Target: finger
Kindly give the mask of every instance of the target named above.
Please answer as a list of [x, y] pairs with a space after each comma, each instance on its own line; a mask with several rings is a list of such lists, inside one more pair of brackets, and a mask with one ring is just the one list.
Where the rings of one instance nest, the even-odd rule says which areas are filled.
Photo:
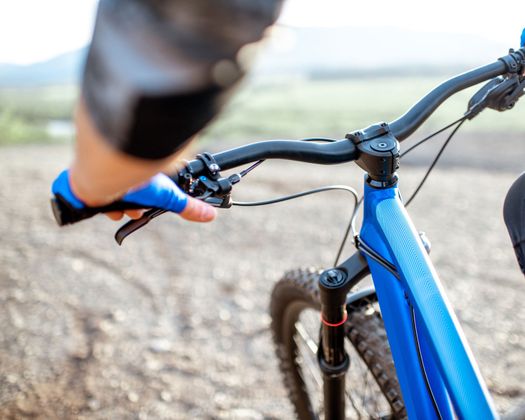
[[111, 211], [113, 212], [109, 212], [105, 213], [106, 216], [112, 220], [117, 221], [122, 219], [124, 214], [124, 213], [120, 211]]
[[190, 221], [199, 222], [209, 222], [215, 219], [217, 213], [215, 208], [208, 204], [196, 199], [192, 197], [188, 197], [188, 201], [186, 206], [184, 210], [179, 215], [186, 220]]
[[146, 210], [144, 209], [135, 209], [131, 210], [126, 210], [124, 213], [129, 217], [132, 219], [137, 219], [141, 218], [144, 214]]

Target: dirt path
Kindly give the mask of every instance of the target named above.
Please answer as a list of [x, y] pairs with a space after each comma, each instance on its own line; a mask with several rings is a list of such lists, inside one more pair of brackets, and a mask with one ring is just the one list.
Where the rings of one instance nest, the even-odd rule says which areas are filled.
[[[286, 269], [305, 265], [330, 266], [352, 201], [343, 194], [331, 193], [268, 208], [237, 209], [222, 212], [217, 223], [204, 226], [186, 225], [173, 216], [164, 216], [129, 239], [120, 249], [111, 238], [117, 225], [102, 218], [65, 229], [56, 229], [47, 204], [50, 182], [68, 158], [68, 148], [55, 146], [0, 148], [0, 203], [0, 394], [0, 418], [78, 418], [101, 419], [132, 418], [145, 419], [222, 418], [235, 419], [292, 418], [273, 355], [267, 310], [271, 287]], [[500, 216], [503, 197], [518, 172], [448, 169], [437, 170], [411, 210], [418, 229], [426, 231], [433, 244], [432, 256], [500, 411], [505, 411], [525, 398], [525, 282], [518, 269]], [[321, 167], [278, 162], [268, 163], [237, 189], [237, 199], [265, 198], [314, 186], [338, 183], [360, 184], [361, 175], [353, 166]], [[406, 168], [402, 186], [407, 195], [423, 172], [419, 168]]]

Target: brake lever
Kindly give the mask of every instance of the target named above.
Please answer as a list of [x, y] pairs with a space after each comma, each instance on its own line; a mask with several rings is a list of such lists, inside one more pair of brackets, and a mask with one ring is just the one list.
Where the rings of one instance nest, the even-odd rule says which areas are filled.
[[488, 108], [502, 112], [513, 108], [522, 95], [524, 95], [525, 83], [525, 78], [515, 74], [507, 78], [498, 77], [490, 81], [486, 84], [470, 99], [466, 116], [470, 120], [477, 116], [483, 109]]
[[507, 79], [493, 90], [488, 96], [488, 101], [487, 106], [490, 108], [501, 112], [507, 110], [512, 109], [516, 103], [524, 93], [525, 85], [525, 79], [515, 74], [512, 78]]
[[[114, 237], [116, 241], [121, 246], [125, 238], [148, 224], [153, 219], [167, 212], [166, 210], [160, 209], [152, 209], [144, 213], [144, 215], [138, 219], [130, 220], [118, 229]], [[222, 208], [229, 208], [232, 206], [232, 202], [230, 194], [226, 194], [221, 197], [213, 196], [214, 191], [211, 189], [196, 197], [195, 198], [203, 201], [215, 207]], [[240, 176], [236, 174], [230, 176], [229, 180], [232, 184], [240, 181]], [[211, 188], [212, 186], [205, 182], [204, 185]]]
[[[114, 237], [117, 243], [121, 246], [125, 238], [148, 224], [153, 219], [167, 212], [166, 210], [160, 209], [153, 209], [146, 212], [143, 216], [138, 219], [134, 219], [127, 222], [118, 229]], [[222, 208], [230, 208], [232, 205], [231, 195], [223, 198], [215, 197], [198, 198], [215, 207]]]
[[[230, 193], [233, 185], [239, 183], [243, 176], [259, 165], [263, 161], [259, 161], [246, 170], [238, 174], [233, 174], [226, 178], [221, 178], [218, 171], [214, 172], [211, 177], [201, 176], [196, 179], [192, 178], [191, 174], [179, 174], [179, 179], [186, 179], [186, 187], [181, 187], [195, 198], [203, 201], [215, 207], [222, 208], [230, 208], [233, 204]], [[138, 219], [130, 220], [119, 228], [115, 234], [114, 239], [121, 246], [125, 238], [145, 226], [153, 219], [167, 212], [166, 210], [160, 209], [151, 209]]]
[[146, 212], [145, 212], [143, 216], [138, 219], [131, 220], [126, 223], [117, 230], [114, 237], [118, 245], [122, 245], [124, 239], [130, 235], [146, 225], [153, 219], [167, 212], [167, 210], [159, 209], [152, 209]]

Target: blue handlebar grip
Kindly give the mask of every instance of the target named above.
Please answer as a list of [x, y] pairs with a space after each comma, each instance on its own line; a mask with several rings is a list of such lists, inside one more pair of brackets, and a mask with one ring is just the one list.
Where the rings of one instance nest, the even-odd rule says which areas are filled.
[[524, 29], [521, 36], [521, 47], [525, 47], [525, 29]]

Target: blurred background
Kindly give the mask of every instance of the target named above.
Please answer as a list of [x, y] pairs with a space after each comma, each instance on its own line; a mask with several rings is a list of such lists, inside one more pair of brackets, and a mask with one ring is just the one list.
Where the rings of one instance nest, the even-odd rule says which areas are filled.
[[[519, 13], [509, 13], [517, 4], [507, 3], [501, 11], [472, 1], [462, 2], [446, 1], [423, 7], [418, 1], [367, 3], [352, 3], [341, 0], [288, 0], [278, 24], [261, 46], [254, 70], [222, 117], [204, 133], [203, 140], [244, 142], [264, 138], [322, 135], [340, 137], [347, 132], [379, 120], [391, 120], [439, 81], [472, 67], [484, 64], [504, 54], [508, 48], [517, 46], [523, 23]], [[83, 0], [74, 3], [56, 0], [42, 4], [35, 1], [24, 0], [0, 5], [0, 106], [0, 144], [70, 141], [73, 136], [71, 116], [94, 19], [97, 1]], [[467, 129], [477, 131], [524, 130], [525, 119], [487, 113]], [[453, 120], [464, 111], [467, 94], [441, 112], [425, 129], [430, 130]]]
[[[167, 215], [127, 240], [123, 248], [116, 247], [111, 236], [117, 225], [102, 217], [65, 229], [56, 228], [47, 204], [50, 182], [70, 162], [74, 133], [72, 115], [97, 5], [96, 0], [22, 0], [0, 3], [0, 175], [4, 181], [0, 189], [0, 413], [2, 418], [292, 418], [273, 355], [267, 308], [272, 286], [286, 269], [302, 266], [330, 267], [350, 208], [348, 199], [339, 195], [314, 197], [269, 208], [221, 212], [218, 222], [204, 226], [189, 225]], [[288, 0], [278, 23], [260, 46], [254, 68], [222, 115], [202, 133], [195, 148], [216, 150], [266, 138], [339, 137], [375, 122], [393, 120], [436, 84], [460, 72], [494, 61], [517, 45], [525, 22], [518, 0], [501, 3], [444, 0], [430, 4], [415, 0], [400, 1], [350, 2], [346, 0]], [[525, 106], [522, 100], [512, 112], [500, 113], [488, 110], [462, 128], [410, 211], [419, 229], [426, 231], [433, 244], [433, 258], [500, 412], [509, 412], [525, 400], [525, 288], [501, 216], [502, 201], [511, 183], [525, 169]], [[286, 162], [269, 162], [238, 187], [238, 199], [261, 199], [327, 184], [349, 184], [359, 189], [362, 175], [355, 166], [318, 167]], [[441, 143], [438, 139], [403, 160], [402, 189], [408, 195], [417, 184]], [[461, 117], [475, 88], [452, 97], [415, 135], [415, 140]]]

